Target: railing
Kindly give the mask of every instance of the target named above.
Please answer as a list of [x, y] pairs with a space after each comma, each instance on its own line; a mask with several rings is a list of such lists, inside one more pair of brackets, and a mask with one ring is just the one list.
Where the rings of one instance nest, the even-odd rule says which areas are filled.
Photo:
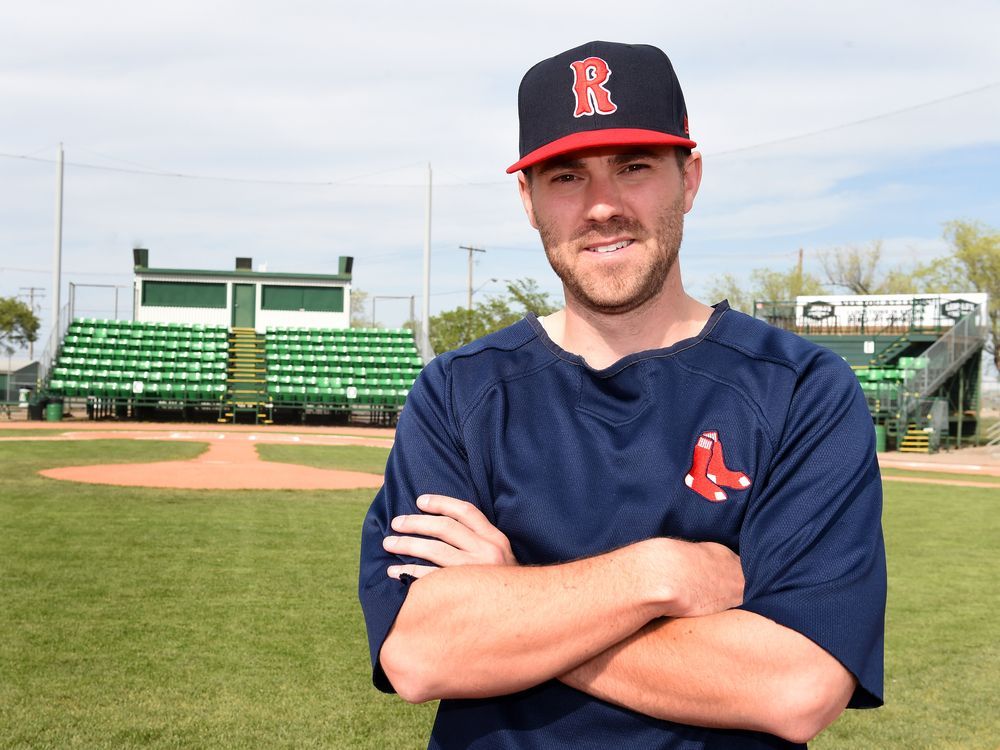
[[958, 321], [956, 325], [921, 354], [927, 361], [926, 367], [916, 371], [905, 382], [907, 392], [923, 397], [930, 395], [957, 367], [976, 351], [982, 348], [986, 335], [986, 328], [979, 320], [978, 308]]
[[71, 322], [71, 303], [67, 302], [63, 307], [60, 313], [58, 327], [51, 331], [45, 347], [39, 359], [39, 364], [37, 374], [36, 390], [40, 390], [47, 381], [53, 363], [58, 353], [60, 344]]
[[1000, 422], [996, 422], [989, 427], [987, 431], [987, 446], [993, 446], [1000, 445]]
[[803, 334], [847, 334], [881, 336], [911, 333], [940, 333], [951, 328], [955, 322], [977, 306], [968, 300], [949, 299], [941, 295], [928, 295], [904, 300], [895, 300], [882, 298], [850, 300], [834, 299], [828, 302], [818, 297], [808, 301], [803, 300], [771, 301], [754, 300], [753, 315], [777, 327]]
[[902, 402], [901, 419], [905, 425], [907, 418], [919, 412], [919, 399], [928, 397], [941, 385], [971, 356], [983, 346], [987, 331], [986, 327], [980, 320], [980, 313], [978, 307], [958, 321], [955, 326], [933, 344], [920, 355], [927, 362], [926, 367], [911, 372], [904, 380], [904, 391], [906, 395]]

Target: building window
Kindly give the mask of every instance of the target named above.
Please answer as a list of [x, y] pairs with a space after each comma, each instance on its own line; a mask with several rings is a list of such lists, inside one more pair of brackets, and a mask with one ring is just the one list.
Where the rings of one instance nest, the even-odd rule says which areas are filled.
[[283, 285], [262, 285], [261, 310], [305, 311], [314, 312], [344, 312], [344, 287], [287, 286]]
[[225, 309], [227, 305], [227, 292], [225, 283], [184, 282], [166, 281], [142, 281], [142, 305], [148, 307], [184, 307]]

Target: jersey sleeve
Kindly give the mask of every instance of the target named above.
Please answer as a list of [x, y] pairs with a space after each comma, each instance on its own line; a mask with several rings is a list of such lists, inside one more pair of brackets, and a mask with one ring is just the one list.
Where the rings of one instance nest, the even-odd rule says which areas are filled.
[[886, 589], [885, 553], [881, 525], [882, 492], [871, 417], [856, 378], [838, 357], [820, 353], [800, 374], [764, 485], [748, 508], [739, 541], [746, 582], [744, 608], [802, 633], [835, 657], [855, 676], [859, 684], [848, 706], [857, 708], [881, 706], [883, 698], [883, 660]]
[[386, 467], [384, 482], [367, 513], [362, 530], [359, 582], [359, 596], [365, 618], [375, 686], [384, 692], [394, 692], [379, 662], [380, 650], [407, 595], [408, 584], [389, 577], [385, 571], [391, 565], [405, 563], [426, 564], [426, 561], [390, 554], [381, 547], [384, 537], [393, 533], [390, 528], [391, 519], [398, 515], [420, 513], [415, 504], [418, 496], [425, 493], [442, 494], [476, 503], [464, 452], [460, 445], [447, 399], [448, 380], [439, 356], [424, 369], [407, 398], [406, 405], [398, 423], [394, 443]]

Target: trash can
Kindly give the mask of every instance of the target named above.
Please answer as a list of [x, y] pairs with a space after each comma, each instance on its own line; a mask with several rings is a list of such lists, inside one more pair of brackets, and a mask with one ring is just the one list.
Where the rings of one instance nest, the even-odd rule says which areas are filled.
[[44, 419], [45, 401], [41, 398], [33, 395], [28, 402], [28, 420], [40, 421]]
[[46, 420], [52, 422], [57, 422], [62, 420], [63, 416], [63, 404], [62, 400], [50, 400], [46, 407]]
[[876, 452], [886, 452], [887, 440], [886, 425], [874, 425], [875, 432], [876, 446]]

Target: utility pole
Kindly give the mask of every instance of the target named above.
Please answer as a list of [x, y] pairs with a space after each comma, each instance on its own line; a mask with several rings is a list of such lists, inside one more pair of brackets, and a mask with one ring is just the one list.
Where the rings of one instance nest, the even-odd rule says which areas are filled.
[[473, 285], [473, 253], [477, 252], [484, 253], [487, 251], [483, 248], [479, 248], [470, 246], [459, 246], [459, 249], [468, 251], [468, 283], [467, 308], [470, 312], [472, 309]]
[[63, 211], [63, 191], [64, 157], [63, 146], [60, 142], [58, 154], [57, 183], [56, 188], [55, 233], [53, 256], [52, 317], [53, 336], [57, 339], [60, 334], [60, 302], [61, 280], [62, 233]]
[[[37, 309], [34, 301], [36, 292], [43, 292], [37, 296], [44, 297], [44, 288], [38, 287], [21, 287], [19, 291], [27, 293], [29, 302], [28, 303], [33, 314], [36, 314]], [[33, 361], [33, 342], [29, 342], [29, 360]]]
[[422, 321], [419, 342], [420, 353], [425, 363], [429, 362], [432, 356], [432, 352], [429, 335], [430, 327], [430, 282], [431, 248], [432, 190], [432, 169], [429, 161], [427, 167], [427, 181], [426, 204], [423, 266], [423, 286], [422, 309], [421, 313]]

